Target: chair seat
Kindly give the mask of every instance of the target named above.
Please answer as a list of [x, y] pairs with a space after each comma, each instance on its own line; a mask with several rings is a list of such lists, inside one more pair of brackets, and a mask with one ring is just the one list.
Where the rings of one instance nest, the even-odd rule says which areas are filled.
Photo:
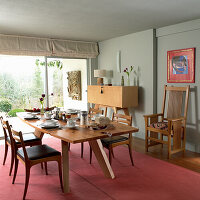
[[101, 139], [102, 143], [104, 146], [108, 146], [114, 143], [115, 143], [128, 140], [128, 138], [124, 136], [111, 136], [113, 137], [109, 137]]
[[[36, 145], [38, 146], [28, 147], [26, 148], [27, 154], [29, 159], [31, 160], [35, 160], [49, 157], [61, 155], [62, 154], [58, 151], [52, 148], [47, 145]], [[19, 150], [18, 148], [17, 155], [19, 155], [24, 161], [24, 155], [23, 150], [21, 147]]]
[[[23, 134], [23, 138], [25, 145], [27, 143], [34, 142], [38, 141], [38, 142], [42, 140], [36, 136], [35, 135], [34, 133], [26, 133], [28, 134]], [[8, 143], [11, 143], [10, 138], [9, 136], [7, 139]], [[20, 144], [20, 142], [16, 142], [16, 144]]]
[[150, 127], [162, 130], [166, 130], [167, 132], [168, 128], [168, 123], [166, 122], [158, 122], [150, 124]]

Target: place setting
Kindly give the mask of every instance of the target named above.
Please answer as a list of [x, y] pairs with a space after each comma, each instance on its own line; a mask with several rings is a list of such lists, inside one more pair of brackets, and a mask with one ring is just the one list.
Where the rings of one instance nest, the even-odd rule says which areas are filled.
[[37, 114], [39, 113], [24, 113], [26, 114], [22, 117], [27, 120], [38, 119], [38, 118]]
[[60, 128], [60, 125], [58, 121], [59, 120], [49, 119], [37, 125], [40, 126], [42, 128], [48, 129], [59, 128]]

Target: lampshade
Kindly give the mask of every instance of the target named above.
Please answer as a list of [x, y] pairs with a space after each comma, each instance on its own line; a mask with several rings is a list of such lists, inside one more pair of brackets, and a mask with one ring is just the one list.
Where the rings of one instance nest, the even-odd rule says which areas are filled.
[[106, 70], [100, 69], [102, 70], [94, 70], [94, 77], [106, 77]]

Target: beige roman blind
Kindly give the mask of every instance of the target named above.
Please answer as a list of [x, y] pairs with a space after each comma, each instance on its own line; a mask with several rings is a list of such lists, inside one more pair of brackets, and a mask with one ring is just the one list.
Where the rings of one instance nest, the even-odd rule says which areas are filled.
[[50, 56], [52, 53], [52, 49], [50, 40], [41, 38], [30, 37], [18, 36], [4, 35], [0, 35], [0, 54], [13, 55], [20, 55], [39, 56]]
[[85, 42], [79, 41], [61, 40], [52, 40], [52, 44], [53, 50], [52, 55], [57, 56], [63, 57], [80, 58], [93, 58], [97, 57], [99, 53], [98, 48], [98, 46], [96, 42]]
[[99, 54], [97, 42], [85, 42], [79, 41], [63, 40], [46, 38], [28, 37], [23, 36], [5, 35], [1, 35], [0, 33], [0, 54], [13, 55], [18, 55], [39, 56], [55, 56], [59, 57], [80, 58], [94, 58]]

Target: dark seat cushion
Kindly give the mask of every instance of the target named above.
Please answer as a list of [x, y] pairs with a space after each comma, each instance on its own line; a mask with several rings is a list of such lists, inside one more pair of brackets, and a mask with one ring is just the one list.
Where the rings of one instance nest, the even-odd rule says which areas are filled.
[[[57, 156], [62, 154], [58, 151], [52, 148], [47, 145], [36, 145], [38, 146], [28, 147], [26, 149], [28, 157], [31, 160], [35, 160], [49, 157], [53, 156]], [[19, 150], [18, 148], [17, 155], [19, 155], [24, 161], [24, 153], [22, 148], [20, 148]]]
[[[162, 130], [167, 131], [168, 131], [168, 123], [166, 122], [158, 122], [150, 124], [150, 127]], [[172, 125], [171, 136], [173, 137], [174, 132], [173, 131], [173, 127]], [[182, 139], [184, 137], [183, 126], [181, 132], [182, 130], [182, 137], [181, 135]]]
[[114, 143], [115, 143], [128, 140], [130, 138], [128, 138], [124, 136], [111, 136], [113, 137], [109, 137], [101, 139], [101, 141], [103, 145], [104, 146], [108, 146]]
[[[38, 142], [42, 140], [36, 136], [35, 135], [34, 133], [26, 133], [28, 134], [23, 134], [23, 139], [26, 146], [26, 143], [35, 142], [37, 141]], [[10, 137], [8, 137], [7, 140], [10, 144]], [[18, 144], [20, 144], [20, 142], [15, 142]]]
[[150, 127], [162, 130], [166, 130], [167, 132], [168, 128], [168, 123], [166, 122], [158, 122], [150, 124]]

